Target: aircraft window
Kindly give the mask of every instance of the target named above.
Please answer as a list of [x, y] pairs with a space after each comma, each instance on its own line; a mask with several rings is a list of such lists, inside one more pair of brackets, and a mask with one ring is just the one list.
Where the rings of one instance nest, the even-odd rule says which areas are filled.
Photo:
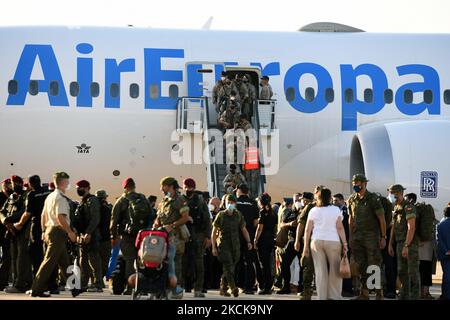
[[92, 97], [98, 97], [99, 95], [99, 90], [100, 92], [99, 85], [99, 84], [95, 82], [92, 82], [90, 86], [90, 92]]
[[39, 91], [38, 82], [39, 81], [33, 80], [31, 82], [30, 80], [29, 87], [29, 93], [32, 95], [37, 95]]
[[174, 99], [178, 98], [179, 94], [179, 90], [177, 85], [173, 84], [169, 86], [169, 97], [173, 99]]
[[408, 89], [404, 91], [404, 100], [406, 104], [411, 104], [413, 101], [413, 94], [412, 90], [410, 90]]
[[286, 90], [286, 97], [287, 101], [291, 102], [291, 101], [295, 100], [295, 92], [294, 88], [291, 87]]
[[427, 104], [431, 104], [433, 101], [433, 95], [432, 90], [425, 90], [424, 93], [424, 102]]
[[368, 88], [364, 90], [364, 101], [367, 103], [372, 103], [373, 101], [373, 90], [369, 88]]
[[385, 103], [390, 104], [393, 102], [393, 91], [390, 89], [386, 89], [384, 92], [384, 99]]
[[345, 102], [348, 103], [353, 103], [354, 99], [354, 97], [353, 90], [351, 89], [346, 89], [344, 93], [345, 98]]
[[334, 101], [334, 92], [333, 88], [327, 88], [325, 91], [325, 97], [327, 102], [330, 103]]
[[150, 97], [153, 99], [157, 99], [159, 96], [159, 89], [158, 85], [153, 84], [151, 85], [150, 86]]
[[309, 87], [305, 89], [305, 98], [308, 102], [312, 102], [313, 101], [315, 97], [315, 93], [314, 88]]
[[139, 85], [135, 83], [134, 83], [130, 85], [130, 97], [134, 98], [134, 99], [138, 98], [139, 94]]
[[57, 96], [59, 93], [59, 83], [56, 81], [51, 81], [50, 84], [50, 89], [49, 91], [50, 95], [55, 96]]
[[120, 89], [118, 84], [116, 83], [112, 83], [110, 86], [110, 95], [111, 97], [116, 98], [118, 97], [120, 93]]
[[79, 84], [76, 82], [71, 82], [70, 85], [70, 95], [74, 97], [78, 96], [79, 92]]
[[448, 105], [450, 105], [450, 90], [445, 90], [444, 93], [444, 103]]
[[8, 93], [11, 95], [16, 95], [18, 91], [18, 82], [15, 80], [10, 80], [8, 83]]

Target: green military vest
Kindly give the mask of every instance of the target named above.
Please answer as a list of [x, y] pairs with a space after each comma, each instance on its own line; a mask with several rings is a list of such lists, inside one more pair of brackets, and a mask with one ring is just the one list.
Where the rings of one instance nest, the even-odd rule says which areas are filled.
[[384, 210], [381, 202], [379, 198], [376, 194], [367, 191], [362, 199], [355, 192], [349, 199], [349, 214], [351, 215], [353, 224], [352, 235], [353, 239], [361, 240], [369, 238], [376, 239], [380, 239], [380, 229], [378, 217], [380, 216], [384, 216]]

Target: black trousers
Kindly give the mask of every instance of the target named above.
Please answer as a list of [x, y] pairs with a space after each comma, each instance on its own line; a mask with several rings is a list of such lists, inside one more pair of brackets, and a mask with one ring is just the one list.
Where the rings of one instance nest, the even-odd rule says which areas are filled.
[[432, 265], [433, 267], [432, 261], [430, 261], [420, 260], [419, 268], [420, 276], [421, 286], [425, 286], [429, 287], [432, 286]]
[[268, 291], [272, 290], [273, 283], [272, 266], [274, 251], [274, 246], [273, 241], [268, 242], [260, 240], [258, 244], [258, 255], [262, 268], [262, 283], [259, 283], [259, 288]]
[[2, 237], [2, 235], [0, 235], [0, 246], [2, 250], [2, 257], [0, 261], [0, 288], [8, 287], [10, 275], [11, 266], [10, 241], [9, 239], [4, 238], [4, 233]]
[[246, 290], [253, 290], [256, 284], [257, 279], [259, 284], [263, 283], [262, 269], [258, 256], [256, 249], [249, 250], [245, 247], [241, 246], [241, 251], [240, 260], [236, 267], [237, 282], [238, 286]]
[[294, 247], [295, 240], [290, 240], [287, 245], [285, 249], [283, 254], [281, 256], [281, 273], [283, 280], [283, 289], [286, 289], [290, 287], [290, 282], [291, 276], [290, 267], [295, 257], [301, 258], [301, 253], [296, 251]]
[[211, 247], [205, 251], [204, 266], [205, 264], [205, 272], [204, 274], [205, 278], [204, 285], [206, 289], [220, 289], [220, 281], [222, 273], [222, 266], [217, 257], [212, 255]]
[[396, 291], [397, 269], [397, 259], [395, 254], [394, 257], [391, 257], [388, 252], [388, 245], [386, 245], [386, 246], [382, 251], [382, 255], [384, 267], [385, 279], [386, 279], [385, 286], [385, 293], [395, 293]]

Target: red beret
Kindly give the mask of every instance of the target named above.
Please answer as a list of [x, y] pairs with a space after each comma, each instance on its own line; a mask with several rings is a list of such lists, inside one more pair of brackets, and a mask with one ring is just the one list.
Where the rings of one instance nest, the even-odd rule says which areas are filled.
[[10, 184], [11, 183], [11, 179], [9, 178], [4, 179], [2, 182], [1, 180], [1, 184]]
[[90, 183], [88, 181], [84, 180], [79, 180], [81, 181], [76, 182], [76, 186], [80, 188], [88, 188], [90, 187]]
[[189, 188], [195, 188], [196, 186], [196, 185], [195, 181], [191, 178], [188, 178], [183, 181], [183, 185]]
[[134, 180], [131, 178], [127, 178], [123, 181], [122, 185], [125, 190], [126, 186], [127, 188], [129, 184], [135, 184]]
[[54, 182], [50, 182], [49, 184], [49, 188], [53, 189], [57, 188], [56, 187]]
[[14, 175], [11, 177], [11, 181], [17, 183], [22, 183], [23, 185], [23, 180], [20, 176]]

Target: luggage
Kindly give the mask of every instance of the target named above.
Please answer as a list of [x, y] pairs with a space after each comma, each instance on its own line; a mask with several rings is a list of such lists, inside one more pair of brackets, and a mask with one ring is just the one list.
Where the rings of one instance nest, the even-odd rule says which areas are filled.
[[146, 268], [156, 268], [160, 266], [167, 256], [168, 248], [168, 234], [166, 231], [154, 230], [150, 230], [146, 229], [140, 231], [137, 236], [135, 245], [138, 249], [138, 255], [141, 261]]

